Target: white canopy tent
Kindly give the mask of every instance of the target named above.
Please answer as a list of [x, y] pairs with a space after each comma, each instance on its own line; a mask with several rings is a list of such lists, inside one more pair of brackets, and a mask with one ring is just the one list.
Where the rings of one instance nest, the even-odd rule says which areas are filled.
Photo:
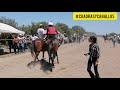
[[25, 32], [23, 31], [21, 31], [9, 25], [2, 23], [0, 23], [0, 33], [12, 33], [23, 34], [24, 36]]

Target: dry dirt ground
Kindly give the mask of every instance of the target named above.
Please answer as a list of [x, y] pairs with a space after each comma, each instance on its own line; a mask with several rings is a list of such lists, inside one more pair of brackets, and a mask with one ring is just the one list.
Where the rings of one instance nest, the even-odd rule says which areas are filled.
[[[55, 67], [53, 70], [53, 72], [50, 72], [50, 68], [44, 60], [44, 62], [43, 64], [39, 62], [31, 62], [34, 60], [31, 56], [30, 52], [22, 53], [23, 54], [12, 55], [0, 56], [0, 78], [90, 78], [86, 68], [87, 68], [87, 62], [89, 57], [85, 57], [84, 54], [84, 53], [88, 52], [88, 48], [89, 44], [87, 40], [86, 41], [79, 43], [62, 45], [59, 49], [58, 53], [59, 55], [59, 59], [60, 63], [58, 65], [55, 58]], [[120, 46], [118, 43], [116, 47], [117, 48], [113, 48], [111, 42], [106, 42], [105, 44], [102, 38], [98, 38], [98, 40], [101, 52], [101, 56], [99, 60], [100, 61], [99, 68], [100, 77], [103, 78], [119, 78], [120, 76]], [[48, 61], [48, 58], [47, 53], [45, 53], [46, 61]], [[40, 53], [39, 58], [41, 58], [42, 54], [43, 53]]]

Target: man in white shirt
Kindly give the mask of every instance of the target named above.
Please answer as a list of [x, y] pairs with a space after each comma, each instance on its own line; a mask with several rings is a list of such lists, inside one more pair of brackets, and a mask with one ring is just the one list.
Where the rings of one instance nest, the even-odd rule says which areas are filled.
[[38, 37], [34, 35], [33, 35], [30, 37], [31, 41], [35, 41]]
[[18, 41], [19, 39], [19, 43], [18, 46], [19, 48], [18, 52], [20, 49], [20, 53], [23, 52], [24, 46], [24, 42], [23, 35], [21, 34], [19, 34]]
[[[31, 44], [30, 48], [31, 54], [34, 50], [34, 47], [35, 41], [38, 37], [33, 34], [32, 35], [31, 37], [30, 35]], [[32, 56], [33, 58], [33, 53]]]
[[85, 40], [85, 36], [83, 34], [82, 38], [83, 42]]
[[43, 26], [44, 25], [40, 24], [40, 27], [37, 31], [37, 35], [38, 33], [39, 38], [43, 39], [44, 37], [44, 31]]
[[115, 48], [117, 39], [116, 40], [116, 36], [115, 34], [113, 38], [112, 39], [114, 49]]

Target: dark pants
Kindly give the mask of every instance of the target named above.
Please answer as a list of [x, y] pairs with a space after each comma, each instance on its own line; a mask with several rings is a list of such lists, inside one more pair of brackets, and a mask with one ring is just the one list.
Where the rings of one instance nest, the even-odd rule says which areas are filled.
[[50, 34], [52, 35], [48, 35], [47, 38], [47, 44], [49, 44], [49, 48], [55, 39], [56, 39], [54, 34]]
[[[59, 46], [60, 44], [59, 39], [58, 39], [56, 34], [50, 34], [52, 35], [48, 35], [47, 38], [47, 43], [50, 43], [51, 39], [53, 41], [57, 40], [59, 42]], [[52, 42], [51, 41], [51, 43], [52, 43]]]
[[16, 43], [14, 43], [13, 47], [14, 45], [14, 52], [16, 55], [16, 49], [18, 48], [18, 44]]
[[54, 34], [49, 35], [47, 36], [49, 40], [50, 39], [56, 39], [56, 35]]
[[11, 50], [13, 46], [12, 44], [9, 44], [9, 51], [11, 54]]
[[27, 48], [27, 45], [28, 44], [24, 43], [24, 53]]
[[19, 52], [24, 52], [24, 43], [19, 43]]
[[[98, 65], [95, 65], [95, 63], [97, 59], [96, 57], [91, 57], [93, 58], [89, 58], [88, 63], [87, 70], [90, 75], [91, 78], [101, 78], [99, 76], [98, 69]], [[95, 75], [94, 74], [91, 70], [92, 64], [94, 65], [94, 69]]]

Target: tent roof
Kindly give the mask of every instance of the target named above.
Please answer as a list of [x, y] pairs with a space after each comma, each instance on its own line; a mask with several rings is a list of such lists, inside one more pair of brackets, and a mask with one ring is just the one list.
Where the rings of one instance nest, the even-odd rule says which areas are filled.
[[0, 23], [0, 33], [14, 33], [21, 34], [25, 34], [25, 32], [23, 31], [21, 31], [9, 25], [2, 23]]

